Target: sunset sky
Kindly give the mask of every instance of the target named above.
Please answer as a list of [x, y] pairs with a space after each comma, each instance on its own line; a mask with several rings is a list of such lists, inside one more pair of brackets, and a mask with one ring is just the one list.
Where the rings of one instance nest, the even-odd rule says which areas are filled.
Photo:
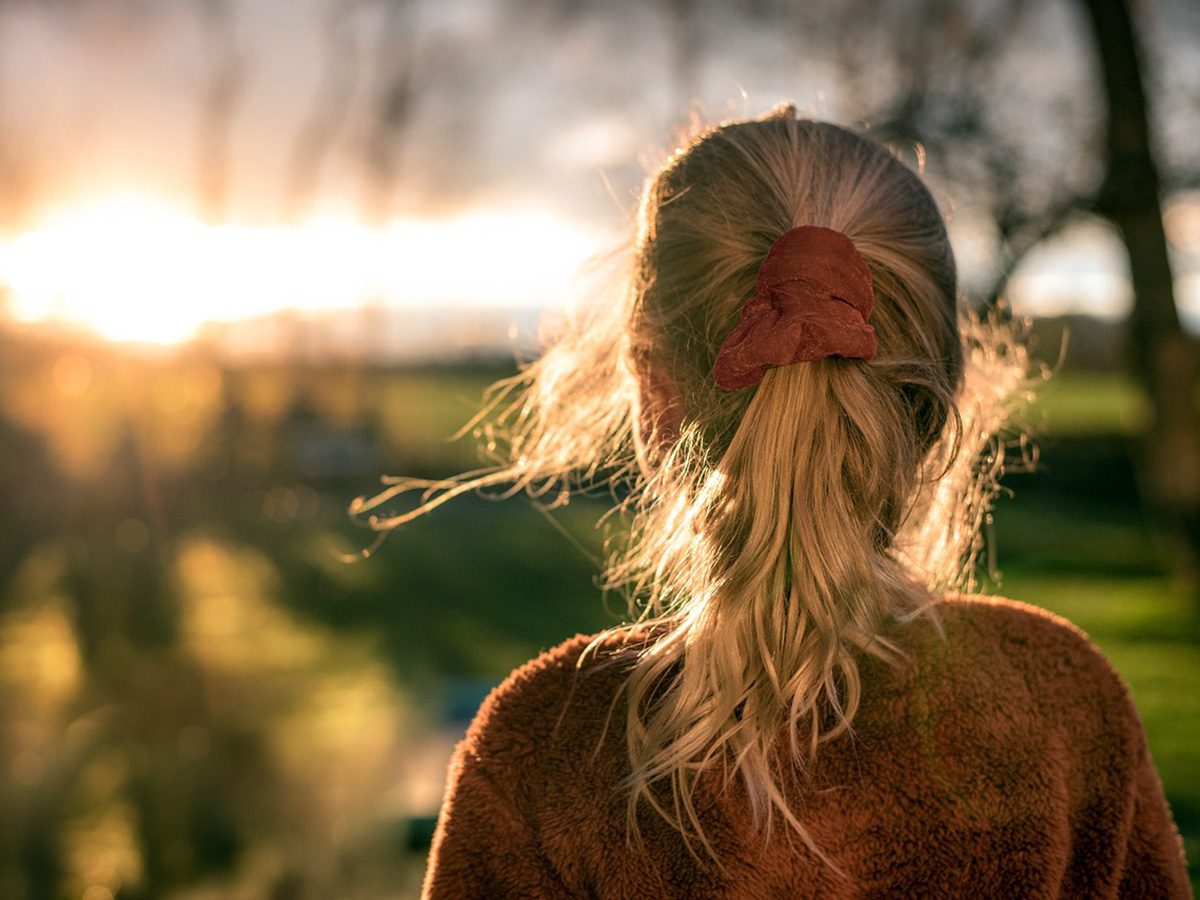
[[[0, 277], [9, 316], [22, 321], [65, 320], [115, 339], [168, 342], [185, 339], [207, 320], [231, 321], [289, 308], [307, 312], [360, 306], [547, 309], [567, 299], [577, 267], [624, 236], [639, 181], [690, 112], [689, 96], [708, 119], [757, 114], [789, 98], [807, 113], [852, 125], [859, 119], [813, 34], [802, 47], [782, 28], [740, 18], [726, 4], [707, 4], [694, 43], [699, 58], [683, 80], [668, 19], [655, 4], [542, 4], [521, 0], [446, 0], [389, 4], [381, 0], [62, 0], [0, 4]], [[1029, 312], [1121, 314], [1130, 302], [1121, 242], [1098, 226], [1079, 229], [1032, 253], [1011, 283], [1014, 303]], [[1179, 69], [1200, 71], [1200, 24], [1186, 2], [1147, 3], [1156, 88], [1178, 115], [1161, 116], [1165, 153], [1186, 153], [1200, 113], [1171, 99], [1187, 92]], [[1200, 196], [1179, 192], [1168, 199], [1182, 307], [1200, 319]], [[1067, 5], [1047, 2], [1032, 28], [1053, 35], [1055, 79], [1084, 90], [1092, 73]], [[985, 280], [998, 266], [989, 249], [989, 229], [964, 198], [944, 196], [966, 281]], [[384, 88], [400, 75], [407, 90], [388, 108]], [[1036, 41], [1027, 45], [1021, 65], [1040, 64]], [[380, 130], [381, 109], [392, 109], [398, 127]]]

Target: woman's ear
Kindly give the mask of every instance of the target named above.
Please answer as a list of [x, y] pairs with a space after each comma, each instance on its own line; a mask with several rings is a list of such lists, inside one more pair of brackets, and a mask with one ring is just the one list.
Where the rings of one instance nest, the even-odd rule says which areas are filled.
[[638, 434], [640, 443], [653, 451], [664, 449], [678, 439], [683, 423], [683, 408], [681, 395], [676, 384], [659, 361], [640, 355], [635, 361], [635, 370], [639, 385]]

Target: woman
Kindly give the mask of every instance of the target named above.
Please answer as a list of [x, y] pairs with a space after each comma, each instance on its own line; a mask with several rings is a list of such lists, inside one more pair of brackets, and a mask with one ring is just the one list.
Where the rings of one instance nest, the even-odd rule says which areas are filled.
[[455, 756], [425, 884], [425, 897], [1187, 897], [1181, 849], [1135, 712], [1119, 678], [1073, 626], [1027, 606], [951, 593], [967, 578], [995, 472], [992, 436], [1026, 370], [1025, 356], [996, 329], [960, 328], [954, 261], [941, 215], [919, 178], [878, 145], [832, 125], [799, 120], [785, 107], [762, 120], [721, 125], [675, 151], [646, 186], [626, 293], [580, 320], [519, 379], [525, 394], [497, 418], [510, 436], [509, 464], [448, 486], [434, 505], [464, 490], [511, 482], [537, 493], [564, 489], [579, 472], [626, 483], [634, 516], [628, 544], [608, 574], [645, 606], [638, 624], [566, 643], [519, 669], [488, 699]]

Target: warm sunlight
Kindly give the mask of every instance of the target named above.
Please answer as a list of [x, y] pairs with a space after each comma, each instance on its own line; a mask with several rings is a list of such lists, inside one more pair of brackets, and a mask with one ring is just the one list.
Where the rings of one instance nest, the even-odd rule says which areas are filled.
[[122, 197], [52, 218], [42, 226], [0, 243], [0, 286], [6, 290], [9, 316], [23, 322], [54, 322], [83, 327], [111, 340], [169, 344], [187, 340], [207, 321], [235, 321], [286, 309], [306, 311], [355, 308], [373, 302], [391, 306], [546, 307], [561, 303], [577, 270], [599, 246], [595, 233], [549, 214], [522, 210], [490, 210], [439, 220], [399, 220], [375, 230], [346, 219], [323, 217], [295, 227], [207, 226], [183, 210], [145, 199]]

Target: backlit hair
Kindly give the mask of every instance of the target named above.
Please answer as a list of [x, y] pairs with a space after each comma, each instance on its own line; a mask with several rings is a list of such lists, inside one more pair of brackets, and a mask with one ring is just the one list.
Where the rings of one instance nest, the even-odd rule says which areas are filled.
[[[936, 616], [935, 597], [970, 584], [980, 522], [988, 508], [1000, 457], [994, 437], [1028, 369], [1023, 350], [1000, 330], [975, 323], [960, 313], [953, 256], [941, 214], [921, 179], [884, 148], [841, 127], [798, 119], [786, 106], [761, 119], [713, 127], [676, 150], [649, 180], [640, 207], [635, 244], [621, 289], [570, 318], [556, 342], [520, 376], [503, 385], [481, 427], [489, 440], [505, 439], [509, 458], [500, 466], [445, 482], [402, 481], [357, 509], [364, 513], [406, 490], [427, 488], [424, 506], [403, 515], [371, 519], [376, 528], [391, 528], [466, 490], [501, 486], [555, 499], [598, 477], [622, 483], [633, 527], [607, 571], [608, 585], [627, 588], [642, 613], [626, 681], [629, 824], [636, 837], [638, 810], [646, 804], [711, 852], [694, 805], [697, 778], [709, 771], [738, 776], [755, 819], [766, 833], [778, 815], [819, 855], [787, 799], [786, 783], [802, 774], [822, 743], [848, 731], [862, 697], [858, 661], [864, 654], [895, 660], [901, 654], [880, 633], [897, 620]], [[877, 301], [871, 320], [880, 346], [874, 360], [828, 359], [771, 369], [756, 388], [731, 393], [717, 388], [711, 375], [716, 351], [737, 320], [768, 249], [786, 230], [799, 225], [825, 226], [848, 235], [871, 269]], [[673, 392], [678, 425], [641, 405], [661, 383]]]

